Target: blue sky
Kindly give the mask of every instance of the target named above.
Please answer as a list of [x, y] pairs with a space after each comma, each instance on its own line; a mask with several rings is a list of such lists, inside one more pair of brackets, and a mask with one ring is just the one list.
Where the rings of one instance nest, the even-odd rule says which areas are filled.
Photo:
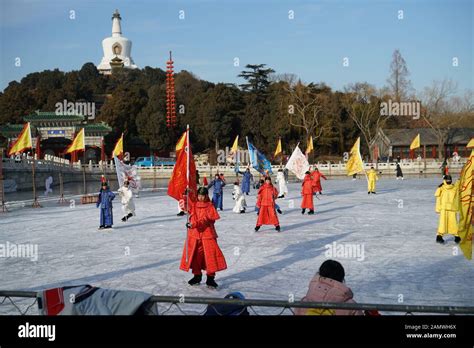
[[[203, 79], [215, 82], [244, 82], [236, 76], [246, 64], [266, 63], [278, 73], [294, 73], [306, 82], [324, 82], [336, 89], [341, 89], [349, 83], [366, 81], [381, 87], [386, 84], [393, 51], [398, 48], [407, 62], [413, 85], [419, 92], [434, 80], [450, 78], [457, 82], [460, 90], [473, 89], [474, 33], [474, 0], [409, 0], [405, 1], [371, 0], [294, 1], [284, 0], [187, 0], [181, 1], [153, 0], [42, 0], [0, 0], [0, 91], [12, 80], [18, 80], [32, 72], [58, 68], [64, 71], [77, 70], [86, 62], [100, 63], [102, 55], [101, 40], [111, 35], [111, 15], [117, 7], [122, 15], [122, 34], [133, 41], [132, 56], [138, 67], [150, 66], [164, 68], [169, 49], [173, 51], [176, 71], [187, 69]], [[459, 58], [459, 67], [452, 67], [452, 57]], [[349, 67], [343, 67], [343, 57], [349, 57]], [[15, 67], [15, 57], [21, 58], [21, 67]], [[239, 57], [240, 67], [234, 67], [234, 57]], [[77, 17], [73, 21], [69, 17], [71, 9]], [[398, 10], [403, 10], [403, 20], [398, 19]], [[185, 20], [178, 18], [181, 10], [185, 12]], [[294, 19], [289, 19], [289, 11], [294, 11]]]

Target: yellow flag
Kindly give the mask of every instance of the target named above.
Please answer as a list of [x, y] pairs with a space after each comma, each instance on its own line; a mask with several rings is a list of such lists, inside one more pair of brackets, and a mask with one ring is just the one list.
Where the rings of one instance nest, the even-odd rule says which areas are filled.
[[474, 148], [474, 138], [472, 138], [466, 146], [466, 148]]
[[231, 149], [231, 153], [236, 153], [238, 150], [238, 140], [239, 136], [237, 135], [235, 139]]
[[359, 137], [351, 149], [349, 153], [349, 158], [346, 164], [346, 167], [347, 175], [350, 176], [360, 172], [364, 170], [363, 165], [363, 164], [360, 153], [360, 137]]
[[312, 151], [313, 151], [313, 139], [311, 135], [307, 145], [307, 149], [306, 149], [305, 153], [308, 154]]
[[183, 149], [185, 144], [186, 138], [187, 131], [186, 133], [185, 131], [179, 140], [176, 146], [176, 152], [177, 152]]
[[410, 146], [410, 150], [416, 149], [420, 147], [420, 134], [418, 134], [413, 140]]
[[275, 157], [282, 152], [281, 138], [280, 138], [277, 145], [274, 155], [274, 157]]
[[474, 219], [473, 221], [474, 198], [474, 150], [472, 150], [469, 158], [462, 170], [459, 181], [456, 184], [459, 191], [460, 207], [460, 215], [458, 235], [461, 238], [460, 247], [464, 255], [468, 260], [472, 260], [473, 227]]
[[116, 156], [118, 157], [119, 156], [122, 154], [123, 154], [123, 132], [121, 136], [118, 140], [116, 144], [112, 153], [112, 158]]
[[31, 133], [30, 123], [29, 122], [24, 125], [24, 126], [22, 130], [17, 139], [11, 148], [7, 156], [12, 156], [10, 155], [15, 154], [18, 152], [23, 152], [25, 149], [32, 148], [32, 144]]
[[66, 149], [65, 154], [67, 154], [76, 151], [84, 151], [85, 149], [85, 131], [83, 127], [76, 136], [70, 146]]

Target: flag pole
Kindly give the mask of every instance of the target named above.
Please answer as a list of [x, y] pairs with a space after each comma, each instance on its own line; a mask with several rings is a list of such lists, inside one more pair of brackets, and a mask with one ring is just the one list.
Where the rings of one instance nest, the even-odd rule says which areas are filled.
[[[5, 213], [9, 211], [8, 210], [5, 203], [4, 187], [3, 176], [3, 162], [4, 150], [2, 149], [0, 149], [0, 192], [1, 196], [0, 197], [1, 201], [1, 205], [2, 209], [1, 212]], [[7, 149], [8, 151], [8, 146]]]
[[35, 163], [35, 151], [34, 153], [32, 149], [33, 154], [32, 159], [32, 180], [33, 198], [33, 203], [32, 207], [35, 208], [40, 208], [41, 206], [38, 201], [36, 191], [36, 186]]
[[363, 170], [367, 181], [368, 183], [368, 177], [366, 171], [364, 167], [364, 163], [361, 156], [360, 147], [360, 142], [359, 140], [359, 145], [358, 154], [362, 164]]
[[187, 157], [186, 178], [186, 213], [187, 218], [186, 233], [185, 249], [186, 257], [186, 263], [187, 265], [189, 261], [188, 248], [189, 226], [188, 228], [189, 220], [189, 179], [190, 173], [189, 169], [190, 163], [190, 156], [189, 129], [189, 124], [187, 124], [186, 131], [186, 147], [185, 149], [187, 153]]
[[62, 160], [60, 164], [59, 175], [60, 194], [60, 198], [59, 199], [58, 204], [65, 203], [64, 194], [63, 177], [62, 170], [64, 163], [64, 153], [61, 153], [61, 156]]

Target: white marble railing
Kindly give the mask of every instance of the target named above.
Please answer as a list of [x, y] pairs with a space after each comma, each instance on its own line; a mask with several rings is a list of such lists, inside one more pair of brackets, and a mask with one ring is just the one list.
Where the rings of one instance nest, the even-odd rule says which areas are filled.
[[[68, 160], [46, 155], [44, 160], [35, 160], [35, 168], [39, 170], [49, 170], [78, 171], [84, 170], [90, 173], [110, 172], [115, 170], [114, 161], [95, 163], [90, 162], [84, 167], [80, 161], [71, 164]], [[442, 161], [430, 160], [425, 161], [408, 160], [400, 163], [402, 170], [408, 173], [419, 173], [420, 171], [432, 173], [439, 171], [442, 165]], [[7, 170], [31, 170], [33, 158], [23, 158], [19, 160], [3, 158], [3, 168]], [[315, 164], [323, 174], [334, 175], [341, 175], [345, 173], [346, 169], [346, 164], [342, 162], [336, 163], [325, 163], [319, 162]], [[199, 172], [208, 175], [211, 173], [222, 172], [227, 174], [235, 172], [235, 165], [218, 165], [214, 166], [208, 165], [195, 165]], [[154, 167], [139, 167], [139, 172], [151, 177], [154, 171], [162, 176], [171, 175], [173, 169], [173, 165], [161, 165]], [[383, 173], [389, 174], [395, 171], [396, 166], [396, 162], [381, 162], [377, 163], [373, 162], [368, 162], [363, 164], [365, 169], [370, 169], [372, 166]], [[461, 160], [457, 161], [452, 160], [448, 161], [448, 167], [457, 170], [461, 169], [467, 159], [462, 158]], [[279, 169], [285, 167], [278, 165], [272, 166], [274, 174]], [[239, 170], [244, 171], [246, 166], [242, 165]], [[255, 175], [256, 172], [252, 169]]]

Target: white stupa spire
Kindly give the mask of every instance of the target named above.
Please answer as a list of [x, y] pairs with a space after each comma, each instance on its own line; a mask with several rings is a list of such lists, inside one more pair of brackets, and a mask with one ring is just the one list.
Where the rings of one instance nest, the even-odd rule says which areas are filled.
[[119, 37], [122, 35], [121, 26], [121, 18], [117, 8], [112, 17], [112, 37]]

